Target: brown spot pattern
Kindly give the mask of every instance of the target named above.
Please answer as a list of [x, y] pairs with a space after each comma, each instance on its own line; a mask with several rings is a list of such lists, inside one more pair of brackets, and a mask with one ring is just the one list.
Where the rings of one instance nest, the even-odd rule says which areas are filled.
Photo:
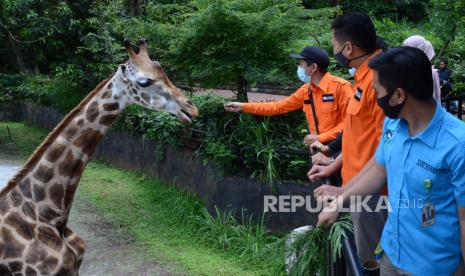
[[3, 239], [0, 243], [0, 259], [3, 258], [5, 259], [10, 258], [20, 258], [25, 247], [25, 246], [16, 240], [10, 231], [4, 227], [1, 230], [1, 235]]
[[142, 93], [141, 95], [144, 100], [148, 103], [150, 102], [150, 95], [149, 97], [146, 93]]
[[64, 189], [62, 185], [55, 183], [49, 190], [49, 195], [51, 200], [55, 206], [61, 209], [63, 207]]
[[84, 254], [85, 248], [85, 244], [83, 240], [77, 236], [76, 236], [72, 239], [68, 240], [68, 244], [78, 252], [78, 254], [82, 256]]
[[0, 264], [0, 275], [11, 275], [11, 271], [10, 270], [6, 265]]
[[101, 97], [103, 99], [109, 99], [111, 97], [112, 93], [112, 91], [108, 90], [104, 92]]
[[33, 192], [35, 201], [38, 201], [36, 202], [43, 200], [45, 197], [45, 191], [43, 187], [39, 185], [35, 184], [33, 186]]
[[15, 212], [13, 212], [5, 218], [5, 223], [8, 224], [14, 228], [18, 234], [22, 236], [23, 238], [27, 240], [31, 240], [34, 236], [33, 225], [30, 224], [23, 220], [19, 213]]
[[91, 128], [87, 128], [89, 129], [84, 130], [80, 136], [78, 137], [74, 143], [75, 146], [79, 148], [86, 154], [89, 156], [93, 153], [96, 147], [103, 136], [101, 132], [99, 130], [95, 130]]
[[26, 270], [26, 275], [29, 276], [37, 276], [37, 272], [32, 268], [31, 267], [27, 267]]
[[37, 267], [42, 275], [50, 275], [51, 273], [56, 267], [58, 263], [58, 259], [52, 256], [48, 256], [37, 266], [39, 267]]
[[31, 188], [31, 184], [29, 178], [25, 178], [19, 185], [21, 191], [23, 195], [23, 197], [28, 198], [32, 198]]
[[69, 206], [72, 202], [77, 186], [78, 185], [67, 185], [66, 190], [65, 196], [64, 200], [65, 208], [68, 208]]
[[99, 106], [98, 102], [94, 101], [89, 106], [86, 112], [86, 117], [88, 121], [93, 122], [95, 120], [99, 113]]
[[6, 197], [2, 197], [4, 198], [0, 198], [0, 214], [4, 215], [5, 214], [8, 212], [9, 208], [9, 203], [7, 201]]
[[77, 132], [79, 128], [78, 127], [78, 126], [70, 124], [72, 125], [68, 126], [62, 135], [63, 137], [64, 138], [69, 141], [72, 139]]
[[43, 206], [45, 207], [41, 207], [39, 211], [39, 219], [41, 222], [45, 222], [47, 223], [60, 216], [60, 213], [55, 210], [54, 209], [47, 206]]
[[59, 236], [54, 232], [52, 228], [42, 226], [38, 228], [38, 237], [39, 241], [40, 241], [52, 249], [58, 252], [60, 251], [62, 246], [62, 242]]
[[106, 111], [111, 111], [118, 110], [119, 108], [119, 103], [106, 103], [103, 105], [103, 109]]
[[107, 126], [111, 125], [114, 121], [116, 119], [117, 115], [113, 114], [109, 114], [111, 115], [106, 115], [102, 116], [102, 117], [99, 122], [99, 123]]
[[26, 258], [25, 259], [26, 263], [35, 265], [40, 260], [46, 257], [47, 253], [45, 249], [39, 242], [35, 241], [29, 246], [28, 252], [27, 250], [26, 254]]
[[65, 146], [58, 143], [54, 143], [50, 149], [49, 148], [48, 152], [46, 156], [46, 159], [51, 162], [55, 162], [61, 155], [65, 149], [66, 148]]
[[23, 200], [21, 194], [19, 193], [17, 188], [11, 190], [10, 195], [11, 202], [13, 203], [13, 206], [18, 207], [22, 204]]
[[34, 177], [38, 180], [44, 183], [47, 183], [53, 176], [53, 169], [50, 168], [43, 165], [39, 165], [34, 174]]
[[19, 261], [14, 261], [9, 263], [9, 267], [12, 273], [13, 272], [21, 272], [23, 266], [21, 262]]
[[69, 151], [62, 163], [59, 166], [59, 172], [61, 175], [71, 177], [75, 177], [81, 175], [81, 173], [84, 167], [84, 165], [82, 161], [78, 159], [75, 159], [71, 151]]
[[34, 207], [32, 203], [28, 202], [24, 202], [23, 207], [22, 205], [22, 210], [25, 216], [29, 217], [30, 218], [35, 221], [37, 219]]

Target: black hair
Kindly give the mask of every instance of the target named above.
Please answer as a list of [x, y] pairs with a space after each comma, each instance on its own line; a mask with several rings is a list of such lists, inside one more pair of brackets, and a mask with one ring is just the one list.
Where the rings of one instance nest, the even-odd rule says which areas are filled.
[[444, 62], [447, 66], [448, 64], [448, 60], [446, 59], [441, 59], [440, 62]]
[[393, 93], [396, 88], [401, 88], [418, 100], [427, 101], [433, 97], [433, 85], [432, 72], [430, 62], [426, 54], [417, 48], [403, 46], [389, 49], [388, 51], [380, 53], [369, 62], [369, 67], [376, 71], [378, 75], [378, 79], [381, 85], [386, 89], [388, 93]]
[[369, 16], [365, 13], [361, 12], [350, 12], [337, 17], [332, 23], [331, 27], [334, 32], [335, 38], [339, 41], [349, 41], [355, 45], [367, 51], [372, 51], [377, 49], [377, 37], [376, 33], [375, 28], [372, 21]]
[[387, 44], [383, 38], [378, 36], [377, 35], [376, 45], [376, 49], [379, 49], [383, 51], [387, 51], [389, 48]]

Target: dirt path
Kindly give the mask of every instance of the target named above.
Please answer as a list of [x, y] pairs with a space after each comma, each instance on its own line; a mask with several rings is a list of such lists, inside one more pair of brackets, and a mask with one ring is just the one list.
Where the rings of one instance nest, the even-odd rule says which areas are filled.
[[77, 194], [71, 211], [69, 227], [81, 237], [85, 240], [87, 247], [84, 260], [80, 270], [80, 275], [173, 275], [165, 265], [158, 264], [151, 258], [144, 254], [144, 249], [139, 246], [135, 243], [133, 238], [116, 227], [109, 221], [92, 205]]
[[[81, 266], [80, 275], [84, 276], [91, 275], [117, 276], [128, 275], [175, 275], [174, 270], [174, 265], [160, 264], [144, 253], [144, 248], [135, 243], [134, 239], [129, 235], [114, 225], [100, 213], [97, 209], [78, 194], [74, 201], [70, 216], [69, 223], [70, 228], [78, 234], [86, 243], [87, 247], [84, 260]], [[18, 161], [10, 159], [0, 159], [0, 189], [16, 172], [20, 167], [21, 163]]]

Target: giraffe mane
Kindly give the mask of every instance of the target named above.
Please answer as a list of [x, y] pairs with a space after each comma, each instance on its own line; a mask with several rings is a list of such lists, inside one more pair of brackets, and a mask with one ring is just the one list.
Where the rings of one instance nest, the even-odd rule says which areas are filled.
[[24, 166], [8, 181], [7, 186], [0, 190], [0, 198], [6, 194], [18, 184], [37, 163], [41, 158], [44, 153], [48, 148], [56, 139], [60, 134], [68, 125], [71, 120], [86, 106], [111, 79], [115, 74], [104, 80], [99, 84], [70, 112], [63, 119], [36, 149], [32, 154]]

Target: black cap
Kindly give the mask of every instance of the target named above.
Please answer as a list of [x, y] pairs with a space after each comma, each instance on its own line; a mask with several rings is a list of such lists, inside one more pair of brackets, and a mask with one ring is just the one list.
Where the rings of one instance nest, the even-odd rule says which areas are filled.
[[313, 63], [316, 63], [320, 69], [325, 70], [328, 68], [330, 62], [329, 57], [327, 53], [323, 48], [314, 46], [308, 46], [304, 48], [300, 54], [294, 53], [296, 54], [290, 54], [290, 57], [298, 59], [302, 59], [309, 60]]

